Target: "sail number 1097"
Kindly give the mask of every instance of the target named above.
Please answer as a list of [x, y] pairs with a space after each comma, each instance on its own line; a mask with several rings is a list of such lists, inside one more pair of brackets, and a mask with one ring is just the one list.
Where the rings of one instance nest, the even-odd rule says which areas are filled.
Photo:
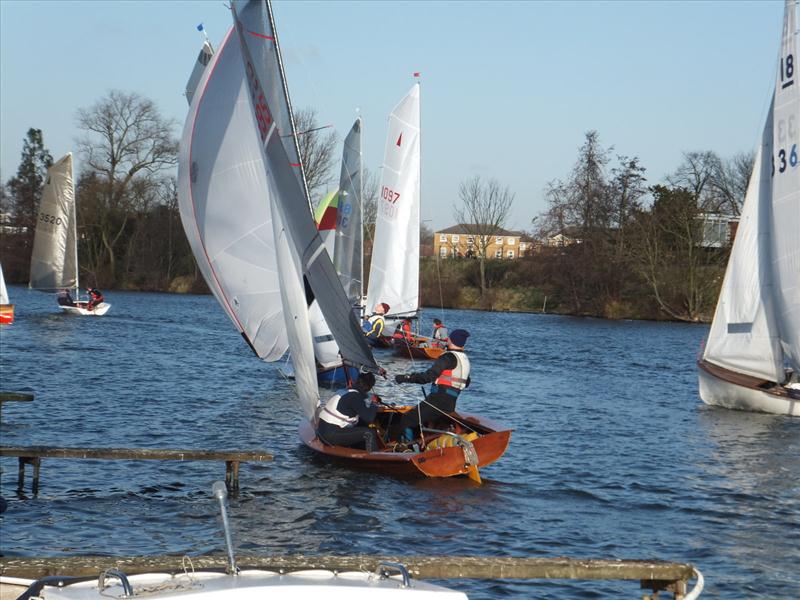
[[381, 198], [392, 204], [396, 204], [396, 203], [400, 196], [400, 193], [393, 190], [383, 185], [381, 192]]

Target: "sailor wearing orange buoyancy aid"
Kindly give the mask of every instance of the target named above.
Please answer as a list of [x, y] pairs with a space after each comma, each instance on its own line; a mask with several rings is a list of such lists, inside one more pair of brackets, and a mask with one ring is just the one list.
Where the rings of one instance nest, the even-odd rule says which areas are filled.
[[470, 385], [470, 361], [463, 348], [470, 334], [464, 329], [456, 329], [450, 335], [448, 342], [448, 351], [441, 355], [428, 370], [420, 373], [402, 374], [395, 377], [396, 383], [432, 383], [430, 392], [425, 399], [413, 409], [405, 413], [392, 428], [391, 436], [397, 438], [404, 434], [408, 437], [406, 430], [411, 429], [415, 437], [418, 432], [420, 424], [431, 424], [434, 428], [447, 425], [449, 420], [446, 415], [454, 411], [459, 393]]
[[377, 435], [374, 429], [367, 426], [375, 420], [377, 414], [376, 397], [368, 394], [376, 382], [372, 373], [362, 373], [350, 389], [339, 391], [326, 401], [317, 411], [318, 419], [317, 434], [321, 441], [327, 445], [353, 447], [362, 447], [368, 451], [377, 450]]

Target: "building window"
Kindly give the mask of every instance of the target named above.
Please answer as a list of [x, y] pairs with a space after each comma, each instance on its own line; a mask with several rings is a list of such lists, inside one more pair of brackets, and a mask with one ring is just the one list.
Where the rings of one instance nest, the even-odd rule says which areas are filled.
[[459, 235], [455, 234], [453, 234], [451, 238], [453, 243], [455, 243], [459, 242]]
[[439, 239], [440, 243], [445, 243], [447, 242], [447, 238], [446, 234], [440, 234]]
[[502, 250], [499, 249], [495, 251], [495, 258], [502, 258]]
[[511, 237], [509, 237], [507, 242], [509, 246], [510, 245], [514, 245], [515, 241], [515, 238]]
[[470, 235], [471, 236], [467, 236], [467, 243], [471, 245], [472, 244], [474, 244], [474, 236]]
[[515, 257], [515, 253], [513, 250], [509, 250], [507, 255], [509, 259], [513, 259]]
[[495, 242], [498, 245], [503, 245], [503, 237], [501, 236], [497, 236]]
[[441, 258], [446, 258], [447, 256], [447, 249], [445, 246], [441, 246], [439, 250], [439, 254]]

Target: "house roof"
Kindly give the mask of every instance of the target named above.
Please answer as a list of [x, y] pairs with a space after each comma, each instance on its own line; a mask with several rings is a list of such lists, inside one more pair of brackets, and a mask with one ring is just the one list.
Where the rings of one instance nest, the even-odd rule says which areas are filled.
[[[471, 234], [467, 227], [476, 227], [475, 225], [463, 224], [459, 224], [437, 231], [434, 234], [462, 234], [471, 235]], [[524, 234], [522, 232], [506, 230], [507, 229], [499, 228], [491, 235], [512, 236], [520, 237]]]

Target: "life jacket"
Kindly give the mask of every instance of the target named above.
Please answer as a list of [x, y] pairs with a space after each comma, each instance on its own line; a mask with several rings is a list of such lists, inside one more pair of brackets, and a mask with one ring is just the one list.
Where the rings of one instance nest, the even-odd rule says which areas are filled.
[[403, 321], [396, 329], [392, 337], [396, 339], [404, 339], [411, 340], [413, 336], [412, 337], [411, 325], [409, 321]]
[[349, 389], [347, 390], [340, 390], [326, 402], [319, 412], [319, 419], [328, 423], [342, 428], [353, 427], [358, 423], [359, 419], [358, 414], [352, 417], [339, 412], [338, 407], [339, 400], [346, 394], [350, 392], [357, 392], [357, 390]]
[[433, 338], [439, 340], [446, 340], [448, 337], [448, 330], [446, 326], [442, 325], [434, 325]]
[[385, 324], [384, 316], [379, 314], [373, 314], [368, 320], [369, 328], [365, 332], [368, 337], [373, 338], [377, 338], [382, 335]]
[[469, 359], [465, 353], [460, 351], [450, 350], [449, 352], [456, 357], [457, 363], [456, 367], [452, 369], [442, 371], [435, 381], [431, 391], [433, 392], [440, 391], [450, 392], [450, 390], [454, 391], [456, 395], [466, 387], [470, 371], [470, 363]]

